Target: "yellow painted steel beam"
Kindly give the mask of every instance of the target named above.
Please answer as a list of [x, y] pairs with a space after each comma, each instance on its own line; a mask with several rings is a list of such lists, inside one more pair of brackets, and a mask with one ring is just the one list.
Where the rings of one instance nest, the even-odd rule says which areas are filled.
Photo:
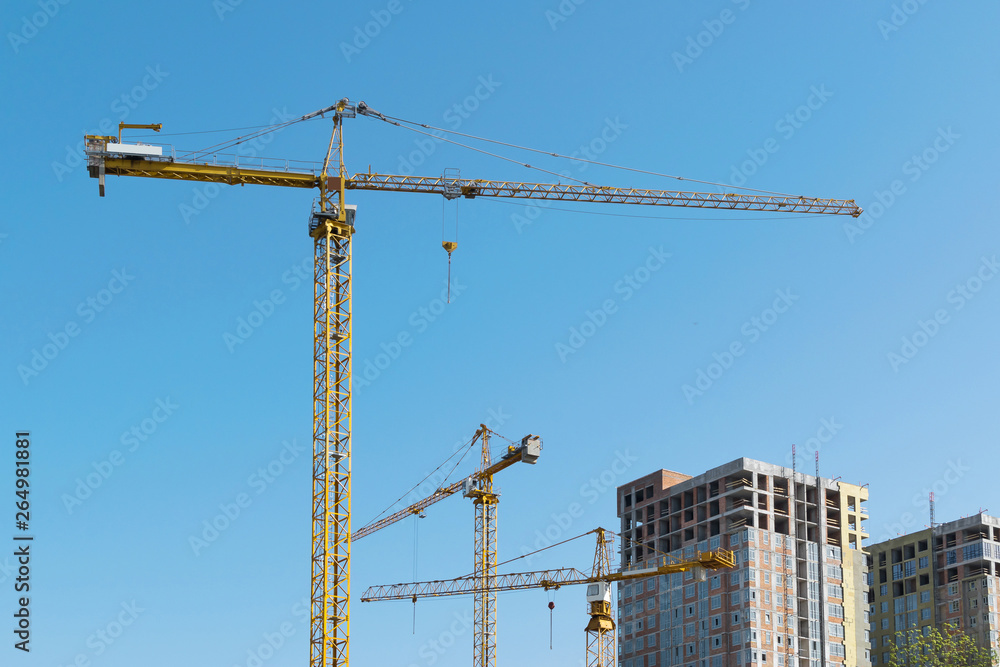
[[353, 534], [353, 540], [358, 540], [412, 515], [419, 514], [428, 507], [460, 491], [465, 483], [464, 479], [445, 487], [438, 489], [429, 496], [391, 515], [360, 529]]
[[[318, 188], [320, 179], [315, 173], [250, 168], [227, 165], [200, 164], [163, 160], [116, 158], [104, 158], [104, 167], [106, 175], [130, 176], [176, 180], [207, 182], [235, 185], [265, 185], [304, 188]], [[96, 176], [92, 166], [91, 175]]]
[[[502, 591], [534, 589], [554, 589], [562, 586], [586, 584], [598, 581], [614, 582], [638, 579], [692, 570], [698, 567], [709, 569], [725, 569], [735, 565], [732, 551], [719, 550], [710, 552], [703, 552], [693, 559], [644, 569], [595, 575], [587, 575], [571, 568], [520, 573], [495, 575], [493, 590]], [[415, 597], [438, 597], [473, 594], [477, 586], [477, 576], [445, 580], [369, 587], [360, 597], [363, 602], [394, 600], [409, 600]]]
[[466, 198], [489, 197], [647, 205], [674, 206], [719, 209], [826, 214], [859, 216], [863, 211], [853, 200], [829, 199], [795, 196], [758, 194], [709, 193], [600, 186], [587, 184], [549, 184], [392, 175], [361, 173], [355, 175], [345, 183], [347, 189], [449, 194], [457, 190]]

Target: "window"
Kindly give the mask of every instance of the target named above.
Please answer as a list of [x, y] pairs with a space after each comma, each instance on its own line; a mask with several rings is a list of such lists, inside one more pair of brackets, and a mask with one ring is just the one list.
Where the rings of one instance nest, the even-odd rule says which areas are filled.
[[882, 584], [881, 586], [880, 584], [879, 594], [883, 597], [888, 595], [888, 585], [886, 584]]
[[721, 608], [721, 595], [717, 595], [710, 598], [710, 605], [713, 610]]
[[827, 585], [827, 596], [837, 599], [843, 599], [843, 587], [839, 585]]
[[963, 559], [967, 561], [970, 560], [982, 557], [982, 542], [978, 542], [963, 547]]
[[888, 601], [882, 601], [880, 607], [880, 613], [888, 613]]
[[929, 620], [931, 617], [931, 609], [929, 608], [924, 608], [922, 609], [921, 610], [921, 620]]
[[712, 577], [711, 582], [711, 589], [713, 590], [718, 589], [721, 585], [721, 576], [717, 575]]
[[929, 560], [927, 556], [919, 557], [918, 568], [923, 569], [927, 568], [929, 564]]
[[931, 593], [928, 589], [920, 593], [920, 603], [926, 603], [930, 602]]

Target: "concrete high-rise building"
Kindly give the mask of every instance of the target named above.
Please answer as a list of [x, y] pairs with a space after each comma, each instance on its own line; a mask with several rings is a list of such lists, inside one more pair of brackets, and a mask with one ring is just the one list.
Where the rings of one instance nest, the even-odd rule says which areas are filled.
[[799, 473], [787, 468], [742, 458], [694, 477], [663, 469], [618, 487], [617, 500], [623, 540], [621, 559], [622, 568], [650, 567], [667, 559], [690, 559], [698, 552], [722, 548], [734, 550], [737, 565], [729, 571], [709, 572], [702, 578], [691, 572], [651, 578], [618, 588], [619, 663], [623, 667], [719, 667], [765, 665], [784, 667], [870, 666], [866, 556], [864, 552], [867, 488]]
[[888, 665], [892, 643], [908, 641], [911, 631], [926, 635], [932, 627], [948, 623], [959, 627], [976, 639], [979, 645], [1000, 653], [998, 641], [998, 608], [1000, 604], [1000, 519], [981, 513], [973, 516], [941, 524], [869, 546], [869, 574], [871, 586], [871, 615], [872, 661], [875, 665]]

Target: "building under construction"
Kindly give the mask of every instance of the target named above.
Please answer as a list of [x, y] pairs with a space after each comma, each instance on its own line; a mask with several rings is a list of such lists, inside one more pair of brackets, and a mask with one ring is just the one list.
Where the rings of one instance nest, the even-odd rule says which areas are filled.
[[663, 469], [618, 487], [617, 498], [622, 537], [621, 563], [623, 568], [648, 567], [660, 559], [687, 558], [699, 551], [726, 548], [735, 551], [736, 565], [732, 570], [698, 576], [693, 572], [650, 578], [622, 587], [618, 601], [620, 666], [625, 667], [717, 667], [752, 664], [805, 667], [835, 664], [864, 667], [870, 665], [867, 564], [863, 546], [868, 488], [800, 473], [784, 467], [741, 458], [693, 477]]
[[1000, 573], [1000, 519], [981, 513], [973, 516], [941, 524], [875, 544], [869, 548], [872, 607], [872, 664], [888, 665], [892, 645], [897, 642], [907, 642], [913, 632], [926, 636], [932, 627], [947, 624], [957, 626], [975, 639], [978, 645], [1000, 653], [998, 638], [998, 596], [1000, 592], [997, 577]]

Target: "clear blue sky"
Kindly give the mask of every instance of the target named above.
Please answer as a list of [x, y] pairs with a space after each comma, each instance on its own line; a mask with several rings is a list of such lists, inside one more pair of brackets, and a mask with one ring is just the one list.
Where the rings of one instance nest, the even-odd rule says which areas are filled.
[[[13, 432], [32, 431], [33, 652], [27, 657], [11, 649], [12, 580], [1, 569], [2, 664], [69, 665], [80, 656], [94, 665], [246, 665], [268, 636], [280, 646], [263, 665], [304, 665], [308, 631], [296, 605], [309, 596], [309, 468], [311, 353], [308, 214], [312, 193], [259, 187], [208, 189], [188, 183], [110, 178], [104, 200], [81, 164], [82, 136], [118, 122], [164, 123], [164, 135], [261, 125], [310, 112], [345, 96], [395, 116], [568, 155], [586, 147], [601, 161], [690, 178], [821, 197], [854, 198], [871, 213], [864, 219], [579, 205], [538, 208], [484, 200], [452, 202], [422, 195], [351, 193], [359, 212], [355, 249], [355, 369], [383, 363], [355, 393], [355, 524], [375, 515], [430, 471], [485, 420], [508, 437], [542, 434], [546, 445], [540, 462], [501, 473], [500, 560], [530, 549], [546, 531], [561, 538], [616, 524], [613, 486], [661, 467], [694, 474], [744, 455], [779, 464], [820, 435], [822, 474], [870, 485], [872, 537], [927, 524], [924, 496], [937, 485], [941, 520], [1000, 507], [996, 497], [998, 234], [996, 226], [998, 13], [995, 2], [864, 2], [825, 7], [722, 0], [706, 3], [508, 2], [502, 6], [400, 0], [343, 4], [238, 2], [98, 3], [17, 0], [0, 9], [4, 212], [0, 220], [0, 302], [4, 525], [0, 540], [13, 534]], [[354, 604], [352, 656], [357, 665], [467, 665], [472, 655], [467, 600], [421, 602], [413, 635], [410, 603]], [[356, 544], [353, 587], [464, 574], [472, 570], [472, 507], [456, 497], [433, 507], [420, 525], [415, 568], [412, 520]], [[548, 181], [550, 176], [367, 119], [346, 124], [348, 168], [435, 175], [457, 166], [466, 177]], [[500, 664], [578, 663], [583, 658], [584, 592], [567, 588], [556, 594], [555, 649], [549, 653], [545, 592], [510, 593], [500, 597]], [[595, 183], [690, 189], [696, 184], [498, 149], [505, 154]], [[331, 124], [323, 120], [295, 126], [248, 151], [274, 158], [322, 160]], [[242, 493], [250, 504], [197, 556], [189, 541]], [[511, 569], [590, 565], [590, 538]], [[447, 267], [440, 229], [459, 223], [453, 302], [439, 308]], [[270, 313], [244, 342], [226, 345], [256, 305]], [[180, 149], [200, 148], [228, 135], [161, 136]], [[111, 471], [79, 504], [66, 505], [83, 479]], [[402, 333], [412, 341], [387, 365], [378, 356]], [[47, 349], [51, 357], [36, 376], [19, 371]], [[564, 528], [558, 519], [576, 502], [583, 512]]]

